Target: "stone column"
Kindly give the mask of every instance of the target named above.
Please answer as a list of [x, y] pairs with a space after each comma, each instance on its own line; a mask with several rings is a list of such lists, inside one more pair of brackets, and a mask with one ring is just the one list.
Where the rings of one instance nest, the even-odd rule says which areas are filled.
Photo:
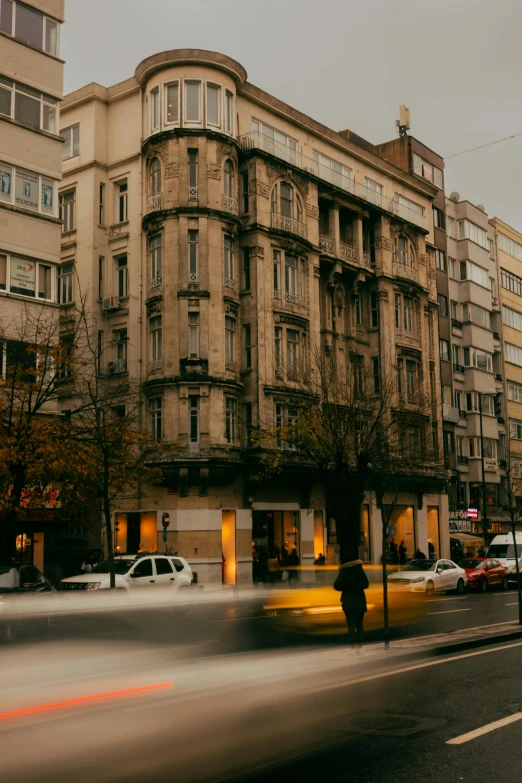
[[363, 265], [363, 215], [359, 213], [353, 222], [353, 229], [354, 245], [357, 252], [360, 265]]
[[339, 207], [339, 204], [334, 201], [329, 211], [329, 237], [334, 241], [334, 251], [337, 257], [339, 254], [340, 232]]

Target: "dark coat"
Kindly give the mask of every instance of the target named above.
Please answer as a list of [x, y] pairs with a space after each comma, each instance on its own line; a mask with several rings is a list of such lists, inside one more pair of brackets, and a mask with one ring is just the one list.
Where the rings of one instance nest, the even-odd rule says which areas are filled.
[[369, 585], [367, 577], [363, 569], [363, 564], [361, 560], [355, 560], [346, 563], [341, 566], [338, 574], [333, 586], [335, 590], [341, 592], [341, 600], [343, 611], [350, 613], [365, 613], [367, 609], [365, 590]]

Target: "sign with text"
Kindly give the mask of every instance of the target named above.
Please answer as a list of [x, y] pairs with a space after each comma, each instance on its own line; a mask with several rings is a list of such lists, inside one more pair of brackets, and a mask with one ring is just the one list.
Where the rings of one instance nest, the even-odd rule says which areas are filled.
[[15, 191], [15, 201], [16, 205], [31, 210], [38, 211], [39, 203], [39, 178], [37, 174], [27, 171], [18, 168], [16, 172]]
[[35, 296], [36, 274], [36, 265], [34, 262], [13, 256], [11, 256], [10, 271], [10, 286], [12, 292], [27, 295]]

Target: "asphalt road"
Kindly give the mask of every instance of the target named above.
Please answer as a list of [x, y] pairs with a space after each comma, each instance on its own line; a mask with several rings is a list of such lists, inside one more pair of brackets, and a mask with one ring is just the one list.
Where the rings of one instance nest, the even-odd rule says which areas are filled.
[[[518, 783], [522, 772], [522, 760], [519, 751], [522, 740], [522, 680], [520, 673], [522, 646], [520, 642], [506, 648], [502, 645], [473, 653], [464, 653], [425, 664], [407, 663], [384, 677], [356, 683], [315, 696], [315, 707], [320, 713], [322, 701], [328, 699], [331, 711], [334, 701], [341, 712], [329, 725], [332, 737], [325, 740], [323, 748], [242, 778], [243, 783], [286, 783], [290, 780], [316, 781], [323, 783], [428, 783], [486, 780]], [[317, 730], [324, 732], [326, 727], [318, 723]]]

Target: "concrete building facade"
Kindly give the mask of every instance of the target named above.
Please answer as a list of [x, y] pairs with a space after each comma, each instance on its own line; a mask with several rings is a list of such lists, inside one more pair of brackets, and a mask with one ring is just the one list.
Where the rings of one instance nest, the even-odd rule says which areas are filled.
[[[21, 3], [16, 0], [1, 0], [0, 10], [0, 376], [13, 364], [22, 346], [30, 345], [35, 336], [30, 327], [38, 319], [50, 329], [59, 312], [57, 298], [61, 227], [58, 198], [61, 175], [63, 143], [59, 133], [59, 106], [63, 96], [63, 62], [60, 58], [60, 26], [64, 18], [64, 0], [31, 0]], [[22, 555], [41, 567], [43, 563], [44, 534], [36, 510], [25, 515], [20, 531]], [[25, 356], [29, 364], [30, 351]]]
[[[315, 471], [297, 455], [291, 469], [263, 484], [253, 480], [259, 469], [249, 431], [256, 426], [291, 426], [297, 413], [287, 399], [296, 386], [299, 365], [315, 346], [347, 363], [356, 360], [379, 373], [394, 374], [401, 392], [414, 409], [420, 394], [432, 402], [412, 436], [430, 454], [422, 492], [403, 494], [396, 520], [396, 540], [405, 539], [409, 555], [432, 539], [437, 554], [450, 554], [440, 420], [436, 268], [432, 204], [439, 189], [382, 158], [369, 143], [347, 130], [338, 134], [247, 82], [243, 66], [221, 54], [197, 50], [175, 50], [152, 56], [139, 65], [133, 77], [108, 89], [93, 83], [65, 97], [60, 125], [72, 141], [60, 193], [63, 203], [76, 203], [76, 222], [64, 226], [61, 267], [74, 277], [62, 306], [66, 307], [84, 292], [106, 350], [103, 371], [139, 379], [144, 392], [143, 417], [158, 441], [156, 464], [162, 468], [163, 486], [148, 489], [146, 496], [123, 500], [115, 517], [119, 551], [161, 548], [162, 513], [169, 511], [168, 545], [187, 558], [205, 582], [244, 583], [263, 576], [261, 564], [294, 547], [305, 565], [335, 542], [323, 488]], [[369, 496], [361, 520], [361, 553], [378, 563], [381, 555], [381, 515]]]

